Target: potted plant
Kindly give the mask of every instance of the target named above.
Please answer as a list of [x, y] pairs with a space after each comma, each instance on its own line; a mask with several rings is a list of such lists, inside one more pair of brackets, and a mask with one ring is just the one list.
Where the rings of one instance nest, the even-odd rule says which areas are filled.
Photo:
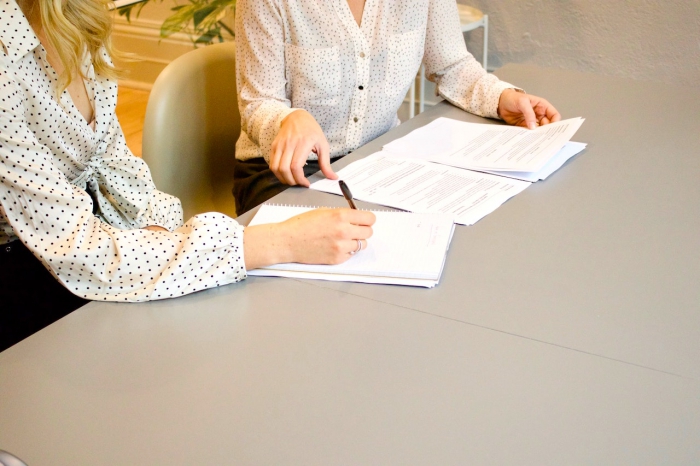
[[[223, 32], [234, 35], [233, 30], [224, 22], [224, 18], [235, 10], [236, 0], [187, 0], [187, 2], [172, 8], [173, 13], [163, 22], [160, 31], [161, 37], [165, 38], [177, 32], [187, 32], [192, 36], [194, 45], [208, 45], [215, 41], [224, 42]], [[119, 15], [124, 16], [130, 21], [132, 13], [137, 16], [145, 5], [151, 2], [161, 2], [164, 0], [145, 0], [139, 3], [129, 5], [118, 10]]]

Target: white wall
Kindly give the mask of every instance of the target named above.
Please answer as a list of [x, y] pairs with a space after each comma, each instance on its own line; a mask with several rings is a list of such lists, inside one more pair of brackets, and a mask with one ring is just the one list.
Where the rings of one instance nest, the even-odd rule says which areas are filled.
[[[660, 82], [676, 82], [691, 86], [700, 86], [700, 0], [501, 0], [497, 1], [477, 0], [457, 0], [462, 3], [477, 7], [489, 15], [490, 24], [489, 41], [489, 68], [497, 68], [507, 63], [532, 63], [551, 68], [562, 68]], [[470, 33], [468, 47], [477, 58], [482, 54], [481, 34], [478, 30]]]
[[[700, 0], [556, 0], [457, 0], [462, 3], [477, 7], [489, 15], [490, 23], [489, 46], [489, 68], [494, 69], [508, 63], [534, 63], [545, 67], [570, 69], [626, 77], [634, 79], [681, 83], [690, 86], [700, 86]], [[140, 17], [127, 24], [123, 18], [118, 18], [115, 27], [115, 44], [124, 51], [135, 52], [143, 60], [137, 64], [126, 64], [133, 70], [129, 79], [146, 88], [168, 62], [193, 47], [184, 33], [162, 41], [158, 36], [159, 25], [175, 4], [174, 0], [167, 0], [162, 3], [150, 4], [145, 7]], [[466, 34], [469, 49], [480, 59], [482, 52], [482, 37], [481, 28]], [[432, 95], [433, 88], [428, 88], [427, 95]]]

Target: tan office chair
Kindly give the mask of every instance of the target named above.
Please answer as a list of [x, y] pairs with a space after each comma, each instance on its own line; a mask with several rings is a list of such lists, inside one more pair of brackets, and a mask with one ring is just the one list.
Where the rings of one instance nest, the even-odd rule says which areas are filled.
[[28, 466], [18, 458], [11, 454], [5, 451], [0, 450], [0, 466]]
[[148, 101], [143, 132], [143, 159], [149, 164], [155, 184], [159, 190], [179, 197], [183, 205], [185, 220], [197, 213], [216, 211], [235, 216], [235, 202], [231, 191], [233, 184], [233, 162], [235, 155], [235, 144], [240, 132], [240, 117], [237, 101], [235, 78], [235, 47], [233, 43], [222, 43], [193, 50], [170, 63], [157, 78]]

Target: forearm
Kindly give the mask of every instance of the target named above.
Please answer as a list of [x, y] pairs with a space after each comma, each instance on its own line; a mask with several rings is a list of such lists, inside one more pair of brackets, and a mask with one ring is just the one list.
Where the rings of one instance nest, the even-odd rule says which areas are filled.
[[[454, 105], [466, 111], [480, 116], [499, 119], [498, 110], [500, 95], [506, 89], [516, 87], [506, 82], [501, 81], [494, 75], [472, 70], [473, 66], [465, 60], [446, 70], [443, 74], [436, 77], [437, 88], [440, 95]], [[482, 69], [479, 64], [474, 64]]]
[[449, 102], [471, 113], [487, 117], [498, 118], [498, 100], [501, 92], [512, 85], [502, 82], [495, 76], [488, 73], [467, 50], [460, 27], [459, 20], [453, 0], [430, 0], [424, 59], [428, 79], [437, 83], [438, 93]]
[[292, 262], [292, 256], [291, 252], [294, 248], [289, 244], [289, 238], [280, 232], [280, 224], [265, 224], [246, 227], [244, 233], [244, 261], [246, 270], [250, 270], [275, 264], [280, 263]]
[[259, 147], [260, 153], [265, 159], [269, 161], [272, 144], [279, 132], [281, 125], [285, 118], [297, 109], [292, 108], [278, 101], [272, 99], [253, 102], [249, 104], [246, 110], [247, 114], [242, 117], [242, 128], [253, 143]]
[[[161, 232], [159, 227], [120, 229], [103, 222], [92, 214], [92, 201], [85, 191], [54, 180], [51, 184], [58, 187], [52, 192], [33, 192], [31, 184], [22, 191], [15, 185], [3, 183], [0, 201], [15, 234], [50, 270], [57, 279], [73, 293], [86, 299], [116, 301], [143, 301], [177, 296], [246, 278], [242, 254], [243, 245], [242, 228], [234, 220], [219, 214], [208, 214], [191, 219], [188, 223], [172, 232]], [[48, 208], [44, 208], [31, 200], [40, 196]]]
[[265, 157], [269, 157], [269, 149], [279, 129], [282, 119], [292, 112], [291, 104], [286, 95], [286, 76], [284, 27], [273, 0], [238, 0], [235, 25], [236, 39], [236, 76], [242, 128], [251, 141], [260, 147], [260, 151]]
[[[78, 232], [58, 245], [49, 247], [42, 243], [43, 251], [35, 251], [63, 284], [75, 294], [92, 300], [125, 301], [144, 301], [174, 297], [217, 286], [242, 280], [246, 277], [242, 251], [243, 247], [242, 228], [235, 221], [221, 214], [205, 214], [193, 218], [174, 232], [160, 232], [143, 229], [131, 230], [120, 230], [100, 222], [96, 225], [89, 225], [86, 232]], [[67, 256], [65, 250], [71, 250]]]

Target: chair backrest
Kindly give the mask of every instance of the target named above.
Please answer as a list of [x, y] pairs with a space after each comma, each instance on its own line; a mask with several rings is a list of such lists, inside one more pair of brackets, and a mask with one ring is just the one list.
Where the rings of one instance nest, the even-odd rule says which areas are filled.
[[158, 189], [181, 198], [186, 219], [195, 214], [210, 211], [219, 211], [235, 217], [235, 202], [232, 194], [235, 145], [240, 133], [240, 116], [238, 108], [235, 78], [235, 47], [233, 43], [221, 43], [197, 49], [183, 55], [172, 62], [164, 69], [155, 82], [148, 101], [143, 131], [143, 158], [150, 167], [154, 181]]
[[27, 466], [23, 461], [6, 451], [0, 450], [0, 466]]

